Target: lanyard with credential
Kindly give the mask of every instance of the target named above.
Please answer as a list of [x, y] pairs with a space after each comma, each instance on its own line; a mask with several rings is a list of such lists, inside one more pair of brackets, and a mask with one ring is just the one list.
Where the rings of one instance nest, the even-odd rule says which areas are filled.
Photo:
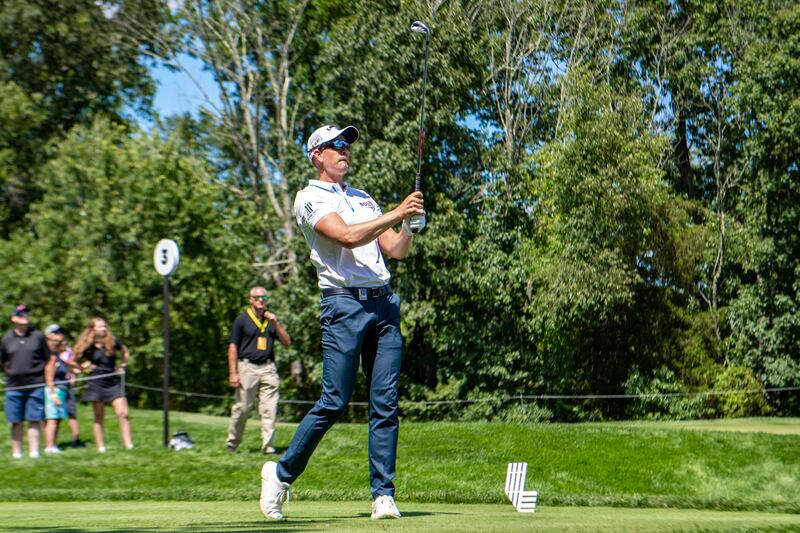
[[265, 320], [263, 324], [253, 312], [252, 309], [248, 308], [247, 311], [248, 314], [261, 333], [263, 333], [267, 327], [269, 320]]
[[[260, 321], [251, 308], [247, 308], [247, 312], [251, 319], [259, 330], [262, 335], [266, 329], [268, 325], [269, 320], [265, 319], [263, 323]], [[267, 340], [264, 336], [259, 335], [257, 339], [257, 350], [267, 350]]]

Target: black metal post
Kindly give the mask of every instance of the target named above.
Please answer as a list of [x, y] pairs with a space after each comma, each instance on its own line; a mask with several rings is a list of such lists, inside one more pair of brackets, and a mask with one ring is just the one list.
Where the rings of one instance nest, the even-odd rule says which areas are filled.
[[163, 282], [163, 346], [164, 350], [163, 373], [163, 438], [164, 446], [167, 447], [169, 443], [169, 347], [169, 298], [170, 294], [169, 289], [169, 277], [164, 275]]

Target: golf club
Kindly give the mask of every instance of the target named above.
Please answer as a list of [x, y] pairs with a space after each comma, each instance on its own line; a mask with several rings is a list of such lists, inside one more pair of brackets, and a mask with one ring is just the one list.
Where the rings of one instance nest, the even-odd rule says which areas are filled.
[[[427, 25], [420, 21], [414, 21], [409, 29], [413, 32], [425, 34], [424, 62], [423, 71], [423, 81], [421, 97], [419, 124], [418, 149], [418, 159], [415, 183], [415, 191], [422, 191], [421, 174], [421, 165], [423, 141], [424, 136], [423, 131], [424, 112], [427, 75], [428, 46], [430, 35], [430, 30]], [[413, 233], [417, 233], [421, 230], [420, 223], [424, 219], [424, 215], [413, 216], [410, 222], [410, 226]]]

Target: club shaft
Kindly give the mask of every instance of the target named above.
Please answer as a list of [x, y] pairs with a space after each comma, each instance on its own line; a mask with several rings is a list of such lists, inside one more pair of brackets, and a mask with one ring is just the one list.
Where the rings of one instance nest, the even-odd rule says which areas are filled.
[[421, 191], [421, 168], [422, 152], [424, 136], [423, 126], [424, 120], [425, 96], [426, 91], [427, 79], [428, 44], [429, 40], [429, 34], [426, 32], [425, 37], [424, 64], [423, 69], [423, 82], [421, 98], [419, 127], [418, 150], [418, 160], [415, 184], [415, 191]]

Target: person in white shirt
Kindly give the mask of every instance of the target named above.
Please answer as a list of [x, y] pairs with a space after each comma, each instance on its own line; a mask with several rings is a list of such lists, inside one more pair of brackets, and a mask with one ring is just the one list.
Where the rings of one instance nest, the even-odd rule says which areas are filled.
[[[394, 209], [386, 213], [370, 195], [345, 183], [344, 177], [350, 169], [350, 148], [360, 135], [355, 127], [323, 126], [312, 133], [306, 145], [308, 157], [320, 176], [297, 193], [294, 206], [297, 221], [310, 247], [310, 258], [316, 268], [322, 293], [321, 316], [323, 355], [323, 395], [304, 418], [295, 433], [289, 447], [277, 462], [267, 461], [262, 468], [261, 512], [269, 519], [283, 519], [282, 508], [291, 485], [303, 471], [320, 440], [348, 405], [356, 379], [360, 358], [369, 388], [369, 466], [373, 501], [371, 518], [400, 518], [394, 499], [394, 482], [399, 423], [397, 390], [402, 354], [402, 338], [400, 330], [400, 300], [388, 284], [391, 276], [384, 263], [383, 254], [401, 260], [408, 254], [413, 238], [412, 227], [416, 233], [425, 226], [422, 192], [411, 193]], [[392, 228], [402, 223], [401, 232]]]

